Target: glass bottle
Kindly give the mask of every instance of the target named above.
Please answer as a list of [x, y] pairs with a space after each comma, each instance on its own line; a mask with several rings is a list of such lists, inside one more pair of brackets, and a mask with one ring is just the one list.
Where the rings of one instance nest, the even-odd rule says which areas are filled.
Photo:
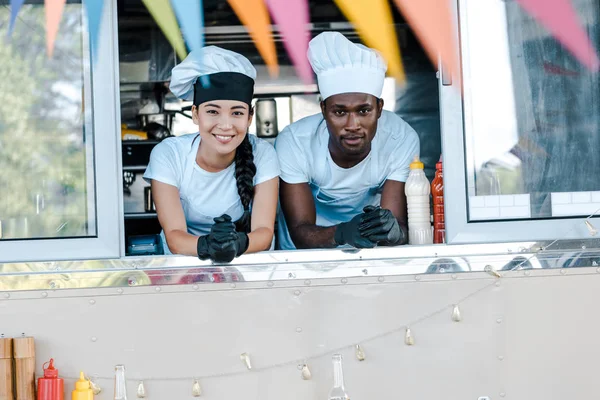
[[127, 400], [126, 386], [125, 375], [125, 367], [122, 365], [116, 365], [115, 368], [114, 394], [114, 400]]
[[343, 375], [342, 358], [341, 354], [335, 354], [332, 359], [333, 363], [334, 377], [334, 385], [329, 394], [328, 400], [350, 400], [346, 392], [345, 392]]

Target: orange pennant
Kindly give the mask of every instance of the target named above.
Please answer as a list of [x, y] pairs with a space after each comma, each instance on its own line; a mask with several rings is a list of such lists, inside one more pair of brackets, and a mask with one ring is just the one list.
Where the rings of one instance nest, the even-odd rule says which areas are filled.
[[450, 1], [446, 0], [442, 1], [438, 0], [394, 0], [396, 4], [416, 34], [431, 60], [437, 68], [439, 56], [446, 70], [453, 71], [457, 71], [457, 48], [454, 39], [454, 33], [455, 29], [450, 6]]
[[47, 52], [49, 57], [52, 57], [55, 43], [59, 28], [62, 15], [66, 1], [67, 0], [45, 0], [46, 33], [46, 38]]
[[338, 6], [348, 19], [355, 27], [365, 44], [379, 51], [388, 62], [388, 70], [391, 75], [404, 82], [405, 76], [400, 56], [400, 51], [393, 23], [391, 11], [388, 0], [334, 0]]
[[279, 72], [276, 50], [270, 26], [270, 20], [267, 8], [263, 0], [227, 0], [241, 21], [247, 28], [259, 52], [265, 61], [272, 77], [277, 77]]

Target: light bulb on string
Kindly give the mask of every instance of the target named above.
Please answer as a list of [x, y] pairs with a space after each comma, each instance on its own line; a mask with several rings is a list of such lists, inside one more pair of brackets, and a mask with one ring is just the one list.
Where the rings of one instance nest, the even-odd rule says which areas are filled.
[[240, 356], [241, 361], [242, 361], [247, 368], [249, 370], [253, 369], [252, 368], [251, 360], [249, 355], [246, 353], [242, 353]]
[[415, 344], [414, 338], [412, 335], [411, 329], [408, 327], [406, 327], [404, 340], [406, 345], [411, 346]]
[[92, 391], [94, 395], [98, 395], [102, 392], [102, 388], [92, 379], [91, 380], [88, 376], [88, 380], [90, 384], [90, 388]]
[[453, 308], [452, 313], [452, 317], [451, 317], [454, 322], [459, 322], [462, 320], [462, 316], [458, 305], [454, 305]]
[[355, 355], [358, 361], [364, 361], [366, 357], [364, 351], [359, 343], [358, 345], [355, 345]]
[[140, 381], [138, 385], [136, 395], [137, 393], [137, 398], [146, 398], [146, 391], [145, 386], [143, 381]]
[[192, 396], [195, 397], [201, 397], [202, 393], [202, 389], [198, 380], [199, 379], [195, 379], [193, 383], [192, 390]]
[[598, 231], [590, 221], [591, 220], [587, 219], [585, 220], [585, 224], [589, 232], [590, 236], [596, 236], [598, 233]]
[[302, 365], [301, 374], [301, 378], [304, 380], [311, 380], [312, 378], [312, 374], [307, 364], [306, 363]]
[[490, 265], [486, 265], [484, 269], [485, 272], [492, 276], [497, 277], [495, 278], [500, 278], [502, 277], [494, 267]]

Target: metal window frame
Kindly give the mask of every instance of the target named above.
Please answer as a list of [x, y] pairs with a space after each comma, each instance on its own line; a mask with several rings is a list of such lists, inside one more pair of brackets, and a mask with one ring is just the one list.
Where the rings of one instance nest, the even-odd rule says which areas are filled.
[[[469, 184], [469, 171], [471, 160], [467, 159], [465, 151], [466, 138], [475, 132], [472, 123], [473, 104], [476, 100], [471, 97], [470, 88], [473, 83], [471, 78], [473, 57], [477, 56], [470, 51], [470, 39], [486, 33], [477, 31], [469, 31], [468, 16], [470, 6], [480, 0], [452, 0], [455, 20], [459, 30], [455, 32], [455, 39], [459, 49], [458, 55], [462, 71], [450, 71], [451, 77], [448, 72], [440, 71], [439, 87], [440, 93], [440, 110], [444, 167], [446, 239], [449, 244], [467, 244], [528, 241], [545, 241], [559, 239], [581, 239], [590, 237], [590, 233], [584, 223], [587, 218], [564, 218], [560, 219], [476, 222], [469, 222], [467, 189]], [[489, 101], [490, 107], [494, 101]]]
[[[57, 238], [10, 240], [0, 241], [0, 262], [24, 262], [28, 261], [94, 259], [118, 258], [124, 254], [122, 207], [122, 192], [120, 175], [121, 165], [119, 132], [120, 120], [118, 82], [118, 49], [116, 1], [105, 1], [102, 17], [97, 49], [94, 62], [90, 62], [93, 53], [87, 32], [83, 33], [84, 77], [85, 104], [91, 104], [85, 111], [85, 138], [93, 143], [91, 151], [86, 150], [86, 158], [93, 154], [93, 163], [86, 164], [87, 174], [93, 168], [95, 187], [88, 186], [88, 205], [88, 212], [94, 212], [92, 199], [95, 203], [95, 215], [90, 215], [96, 228], [96, 236], [77, 238]], [[93, 133], [89, 134], [89, 127], [93, 127]], [[83, 11], [85, 1], [81, 3]], [[89, 88], [93, 88], [90, 96]]]

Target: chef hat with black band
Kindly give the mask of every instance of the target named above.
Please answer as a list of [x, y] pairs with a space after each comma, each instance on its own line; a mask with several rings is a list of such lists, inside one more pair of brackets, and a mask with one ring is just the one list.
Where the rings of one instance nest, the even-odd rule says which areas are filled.
[[182, 100], [193, 101], [194, 105], [199, 105], [206, 102], [216, 100], [234, 100], [244, 102], [250, 106], [254, 92], [254, 85], [256, 77], [256, 70], [247, 58], [237, 53], [214, 46], [208, 46], [200, 50], [193, 51], [178, 65], [172, 71], [170, 86], [171, 92]]
[[345, 93], [366, 93], [381, 98], [387, 67], [386, 62], [378, 52], [363, 45], [354, 43], [338, 32], [323, 32], [309, 42], [308, 59], [317, 77], [319, 88], [322, 98], [326, 99], [333, 95]]

